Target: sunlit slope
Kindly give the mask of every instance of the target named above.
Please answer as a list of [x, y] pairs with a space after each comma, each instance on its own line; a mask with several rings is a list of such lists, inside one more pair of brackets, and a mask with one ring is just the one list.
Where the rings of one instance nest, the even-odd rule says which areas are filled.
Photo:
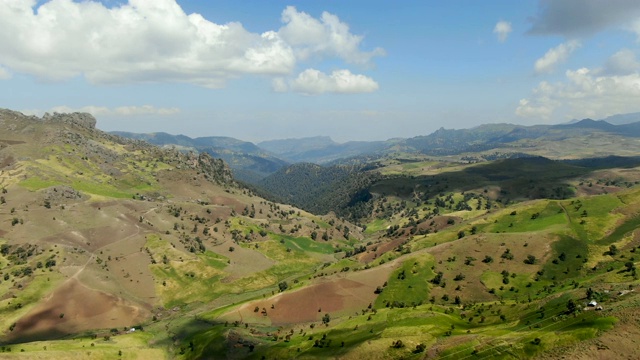
[[[40, 120], [10, 111], [1, 111], [0, 121], [9, 131], [0, 135], [0, 187], [2, 191], [0, 205], [1, 280], [4, 296], [0, 301], [2, 344], [85, 336], [119, 336], [129, 328], [158, 324], [153, 343], [170, 336], [165, 327], [189, 313], [197, 313], [271, 293], [283, 282], [295, 283], [325, 264], [331, 264], [362, 239], [359, 229], [330, 216], [321, 218], [292, 207], [263, 200], [235, 183], [226, 164], [205, 154], [181, 153], [106, 134], [94, 128], [95, 121], [87, 114], [58, 115]], [[172, 347], [161, 346], [160, 350], [166, 354]]]
[[[504, 163], [455, 171], [432, 173], [432, 178], [399, 178], [380, 181], [372, 186], [373, 202], [365, 233], [368, 241], [343, 265], [314, 275], [315, 283], [308, 287], [288, 289], [279, 294], [206, 316], [214, 327], [187, 339], [195, 344], [191, 354], [185, 347], [185, 358], [224, 353], [236, 358], [287, 357], [314, 358], [336, 357], [353, 358], [502, 358], [564, 355], [598, 347], [591, 340], [604, 333], [604, 342], [622, 332], [640, 333], [637, 328], [620, 325], [619, 318], [638, 313], [636, 289], [638, 285], [636, 250], [640, 249], [640, 191], [637, 187], [640, 173], [637, 168], [593, 170], [535, 159], [520, 172], [510, 172]], [[342, 298], [345, 282], [363, 292], [351, 296], [363, 299], [355, 312], [345, 312], [348, 302]], [[605, 349], [612, 356], [638, 353], [631, 342], [625, 342], [618, 348]], [[360, 274], [368, 274], [369, 288], [355, 279]], [[603, 310], [586, 305], [591, 300], [597, 301]], [[382, 270], [391, 271], [387, 277]], [[554, 187], [567, 191], [553, 191]]]

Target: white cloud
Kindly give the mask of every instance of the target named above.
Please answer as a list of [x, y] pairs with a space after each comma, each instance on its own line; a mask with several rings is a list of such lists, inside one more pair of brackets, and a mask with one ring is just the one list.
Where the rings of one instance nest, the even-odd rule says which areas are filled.
[[628, 49], [622, 49], [610, 57], [605, 64], [603, 71], [605, 74], [614, 75], [626, 75], [640, 70], [640, 63], [637, 59], [635, 54], [632, 50]]
[[516, 110], [516, 115], [523, 117], [531, 118], [535, 118], [545, 120], [549, 120], [550, 116], [555, 108], [539, 100], [537, 104], [532, 104], [530, 100], [526, 99], [522, 99], [519, 101], [519, 105]]
[[[367, 52], [359, 50], [364, 37], [350, 33], [348, 26], [336, 16], [325, 12], [319, 20], [291, 7], [285, 9], [282, 16], [283, 26], [278, 30], [267, 31], [261, 34], [249, 32], [238, 22], [219, 24], [209, 21], [199, 14], [186, 14], [175, 0], [132, 0], [109, 8], [96, 1], [49, 0], [45, 2], [33, 0], [0, 0], [0, 21], [2, 28], [0, 35], [0, 63], [11, 71], [33, 75], [42, 80], [60, 81], [83, 75], [89, 82], [97, 84], [114, 84], [156, 82], [184, 82], [212, 88], [224, 87], [228, 79], [249, 74], [279, 77], [292, 75], [299, 62], [311, 57], [338, 58], [350, 63], [370, 65], [372, 57], [383, 54], [381, 48]], [[0, 76], [7, 71], [0, 68]]]
[[357, 74], [353, 74], [348, 70], [338, 70], [334, 71], [329, 75], [315, 69], [307, 69], [298, 75], [295, 79], [291, 80], [287, 83], [284, 79], [278, 79], [274, 80], [273, 87], [275, 91], [283, 92], [288, 90], [309, 95], [315, 95], [325, 93], [364, 93], [376, 91], [380, 86], [374, 80], [366, 76]]
[[534, 67], [536, 73], [550, 73], [554, 71], [556, 66], [561, 63], [565, 62], [573, 52], [581, 46], [580, 42], [576, 40], [572, 40], [565, 43], [563, 43], [547, 51], [544, 56], [536, 61]]
[[170, 108], [156, 108], [150, 105], [145, 105], [141, 106], [134, 106], [118, 107], [111, 111], [113, 114], [122, 116], [143, 115], [157, 115], [164, 116], [173, 115], [179, 113], [180, 109], [174, 107]]
[[628, 30], [633, 32], [635, 33], [637, 37], [637, 41], [640, 42], [640, 18], [637, 19], [629, 25], [627, 27]]
[[347, 24], [343, 22], [336, 16], [327, 12], [323, 12], [320, 20], [313, 18], [309, 14], [297, 11], [295, 7], [289, 6], [282, 12], [282, 22], [286, 24], [277, 33], [294, 48], [294, 52], [299, 60], [306, 60], [312, 57], [338, 57], [349, 63], [364, 65], [370, 64], [372, 58], [376, 56], [383, 56], [386, 52], [379, 47], [369, 52], [360, 51], [360, 47], [363, 37], [351, 33]]
[[510, 22], [504, 21], [499, 21], [495, 26], [493, 32], [493, 33], [497, 35], [498, 39], [501, 43], [506, 41], [508, 36], [512, 31], [512, 26]]
[[127, 117], [139, 115], [145, 115], [168, 116], [180, 113], [180, 109], [175, 107], [169, 108], [157, 108], [151, 105], [133, 106], [127, 106], [112, 108], [101, 106], [95, 106], [91, 105], [77, 108], [64, 105], [57, 106], [45, 111], [35, 109], [23, 110], [23, 114], [42, 116], [45, 112], [54, 113], [65, 113], [82, 112], [89, 113], [96, 117], [102, 116], [119, 117]]
[[517, 115], [525, 117], [539, 117], [543, 119], [557, 118], [574, 119], [591, 118], [598, 119], [617, 114], [640, 111], [640, 76], [638, 72], [624, 75], [600, 76], [594, 71], [587, 68], [582, 68], [574, 71], [566, 71], [566, 81], [552, 84], [547, 82], [541, 82], [529, 99], [522, 99], [516, 110]]

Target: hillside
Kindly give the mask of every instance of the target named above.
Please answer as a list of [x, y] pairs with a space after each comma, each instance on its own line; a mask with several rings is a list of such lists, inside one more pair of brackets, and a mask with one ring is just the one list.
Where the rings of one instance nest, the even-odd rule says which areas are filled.
[[327, 216], [266, 200], [234, 180], [226, 163], [205, 153], [182, 152], [108, 134], [95, 129], [95, 119], [86, 114], [56, 114], [38, 118], [0, 110], [0, 195], [0, 311], [0, 358], [174, 358], [178, 359], [221, 358], [467, 359], [478, 358], [637, 358], [639, 300], [638, 252], [640, 248], [640, 167], [637, 159], [623, 157], [558, 161], [537, 157], [475, 162], [434, 160], [423, 156], [381, 158], [364, 166], [321, 166], [303, 163], [276, 173], [295, 193], [288, 201], [304, 199], [312, 206], [326, 206]]
[[156, 133], [142, 134], [114, 131], [112, 134], [132, 139], [142, 140], [155, 145], [169, 147], [173, 146], [181, 150], [191, 150], [199, 152], [205, 152], [214, 157], [223, 159], [232, 169], [236, 178], [249, 183], [253, 183], [289, 164], [287, 162], [269, 154], [252, 143], [228, 137], [204, 137], [192, 138], [182, 135], [172, 135], [165, 133]]
[[281, 170], [265, 178], [257, 184], [259, 191], [267, 196], [272, 196], [276, 199], [296, 206], [316, 214], [326, 214], [332, 211], [344, 217], [356, 220], [360, 217], [352, 214], [353, 210], [345, 211], [368, 201], [370, 196], [365, 189], [377, 178], [376, 174], [364, 172], [362, 166], [351, 166], [345, 165], [327, 166], [305, 163], [299, 163]]
[[[238, 326], [226, 331], [222, 324], [213, 331], [202, 351], [225, 351], [233, 357], [259, 357], [439, 358], [619, 357], [640, 355], [632, 339], [640, 335], [640, 328], [627, 318], [639, 315], [637, 260], [635, 253], [640, 247], [640, 170], [638, 160], [624, 158], [562, 162], [541, 158], [506, 159], [482, 164], [458, 164], [433, 161], [378, 164], [378, 172], [389, 175], [372, 182], [367, 216], [358, 219], [366, 225], [365, 238], [369, 241], [338, 271], [325, 271], [323, 284], [276, 295], [266, 300], [257, 300], [222, 314], [224, 321], [249, 321], [249, 332]], [[375, 300], [355, 313], [344, 312], [333, 300], [332, 289], [345, 287], [345, 280], [359, 276], [369, 279], [376, 277]], [[254, 324], [262, 317], [251, 312], [265, 308], [269, 321], [260, 327]], [[242, 348], [222, 347], [218, 344], [230, 335]], [[306, 165], [309, 174], [323, 172], [322, 168]], [[600, 305], [589, 307], [590, 300]], [[390, 271], [381, 279], [381, 271]]]
[[258, 146], [287, 160], [294, 163], [303, 162], [321, 164], [325, 164], [342, 159], [366, 155], [382, 153], [393, 144], [393, 141], [374, 141], [370, 142], [362, 141], [351, 141], [344, 143], [336, 143], [328, 137], [314, 137], [310, 138], [292, 139], [266, 141], [258, 143]]
[[[129, 327], [156, 326], [154, 341], [163, 341], [172, 334], [183, 332], [181, 318], [273, 292], [280, 284], [304, 282], [300, 277], [312, 272], [323, 264], [335, 262], [340, 253], [354, 248], [362, 236], [354, 225], [346, 236], [347, 224], [333, 217], [318, 217], [289, 206], [266, 201], [235, 182], [227, 164], [204, 153], [194, 154], [159, 148], [137, 140], [129, 140], [96, 130], [94, 118], [87, 114], [53, 114], [40, 119], [3, 109], [0, 113], [0, 126], [5, 130], [0, 137], [0, 213], [2, 254], [0, 258], [2, 298], [0, 302], [0, 341], [3, 351], [13, 348], [8, 344], [75, 338], [100, 339], [123, 335]], [[133, 337], [129, 350], [141, 346], [148, 348], [139, 356], [152, 357], [176, 351], [172, 346], [158, 348], [148, 347], [150, 331]], [[112, 349], [116, 346], [111, 340], [100, 344]], [[327, 238], [318, 244], [312, 239], [321, 236]]]

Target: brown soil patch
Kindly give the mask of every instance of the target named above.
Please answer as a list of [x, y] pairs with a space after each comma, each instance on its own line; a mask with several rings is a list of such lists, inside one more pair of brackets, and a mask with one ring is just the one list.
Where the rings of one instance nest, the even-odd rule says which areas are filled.
[[0, 139], [0, 142], [3, 143], [10, 145], [14, 145], [23, 144], [27, 143], [25, 141], [13, 140], [8, 140]]
[[[209, 250], [229, 258], [230, 262], [228, 266], [223, 270], [230, 275], [221, 280], [223, 282], [231, 282], [249, 275], [255, 273], [263, 271], [275, 265], [276, 262], [268, 258], [258, 251], [235, 245], [232, 241], [226, 241], [219, 245], [214, 246]], [[235, 251], [231, 252], [228, 250], [230, 246], [234, 246]]]
[[357, 258], [359, 261], [367, 263], [372, 261], [383, 254], [396, 248], [407, 241], [406, 237], [400, 237], [383, 243], [371, 245], [367, 248], [370, 249], [377, 247], [376, 251], [369, 252], [369, 251], [359, 254]]
[[15, 160], [14, 159], [12, 156], [9, 156], [2, 158], [0, 162], [0, 168], [4, 168], [9, 166], [13, 164]]
[[[248, 322], [259, 317], [267, 318], [274, 325], [280, 325], [320, 321], [323, 315], [327, 313], [333, 316], [340, 316], [354, 313], [366, 308], [369, 304], [375, 301], [376, 295], [374, 291], [377, 285], [386, 280], [394, 267], [389, 265], [368, 270], [347, 274], [342, 274], [331, 279], [324, 279], [320, 282], [295, 291], [282, 293], [268, 299], [248, 303], [223, 318], [237, 319]], [[266, 311], [266, 316], [261, 314], [263, 307]], [[260, 308], [259, 312], [254, 311], [255, 307]]]
[[57, 289], [35, 308], [17, 322], [15, 329], [9, 336], [9, 340], [13, 342], [31, 341], [57, 338], [64, 335], [93, 329], [110, 328], [116, 328], [135, 325], [140, 322], [148, 315], [148, 311], [129, 303], [124, 300], [113, 295], [87, 288], [75, 279], [71, 279]]
[[622, 191], [623, 189], [619, 187], [611, 186], [603, 186], [594, 184], [594, 185], [590, 187], [587, 185], [577, 186], [576, 196], [580, 197], [584, 196], [599, 195], [610, 193], [614, 193]]
[[50, 243], [67, 245], [73, 247], [79, 247], [92, 252], [118, 241], [132, 237], [140, 233], [140, 229], [144, 224], [137, 225], [138, 221], [133, 219], [131, 215], [122, 215], [118, 217], [109, 217], [108, 219], [111, 225], [107, 226], [99, 226], [87, 229], [70, 231], [43, 238], [42, 240]]
[[222, 196], [215, 196], [210, 199], [211, 204], [216, 205], [220, 205], [233, 207], [237, 211], [238, 209], [242, 210], [243, 209], [245, 205], [242, 203], [234, 199], [228, 197]]

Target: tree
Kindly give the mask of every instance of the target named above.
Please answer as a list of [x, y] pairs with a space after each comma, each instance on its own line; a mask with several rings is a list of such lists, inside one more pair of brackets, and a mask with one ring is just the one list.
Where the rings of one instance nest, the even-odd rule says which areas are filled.
[[443, 277], [443, 273], [442, 272], [438, 272], [435, 277], [431, 280], [431, 284], [432, 283], [436, 285], [439, 285], [441, 282]]
[[322, 320], [323, 324], [328, 325], [328, 324], [330, 321], [330, 315], [328, 313], [324, 313], [326, 314], [322, 317]]
[[509, 260], [513, 260], [514, 257], [512, 253], [511, 253], [509, 248], [507, 248], [503, 253], [501, 256], [501, 258]]
[[487, 255], [486, 255], [484, 259], [481, 261], [484, 263], [491, 263], [493, 262], [493, 258], [491, 256]]
[[566, 306], [567, 308], [567, 312], [568, 314], [572, 314], [576, 312], [577, 310], [577, 306], [573, 299], [569, 299]]
[[632, 271], [635, 269], [635, 265], [634, 262], [630, 261], [629, 261], [625, 263], [625, 268], [626, 266], [627, 271], [631, 272]]
[[284, 292], [288, 287], [288, 285], [286, 281], [283, 281], [278, 284], [278, 285], [280, 292]]
[[535, 264], [536, 258], [535, 256], [531, 255], [527, 255], [527, 257], [524, 261], [525, 264], [529, 264], [531, 265]]
[[592, 288], [588, 288], [586, 291], [586, 298], [589, 300], [593, 299], [595, 292]]

